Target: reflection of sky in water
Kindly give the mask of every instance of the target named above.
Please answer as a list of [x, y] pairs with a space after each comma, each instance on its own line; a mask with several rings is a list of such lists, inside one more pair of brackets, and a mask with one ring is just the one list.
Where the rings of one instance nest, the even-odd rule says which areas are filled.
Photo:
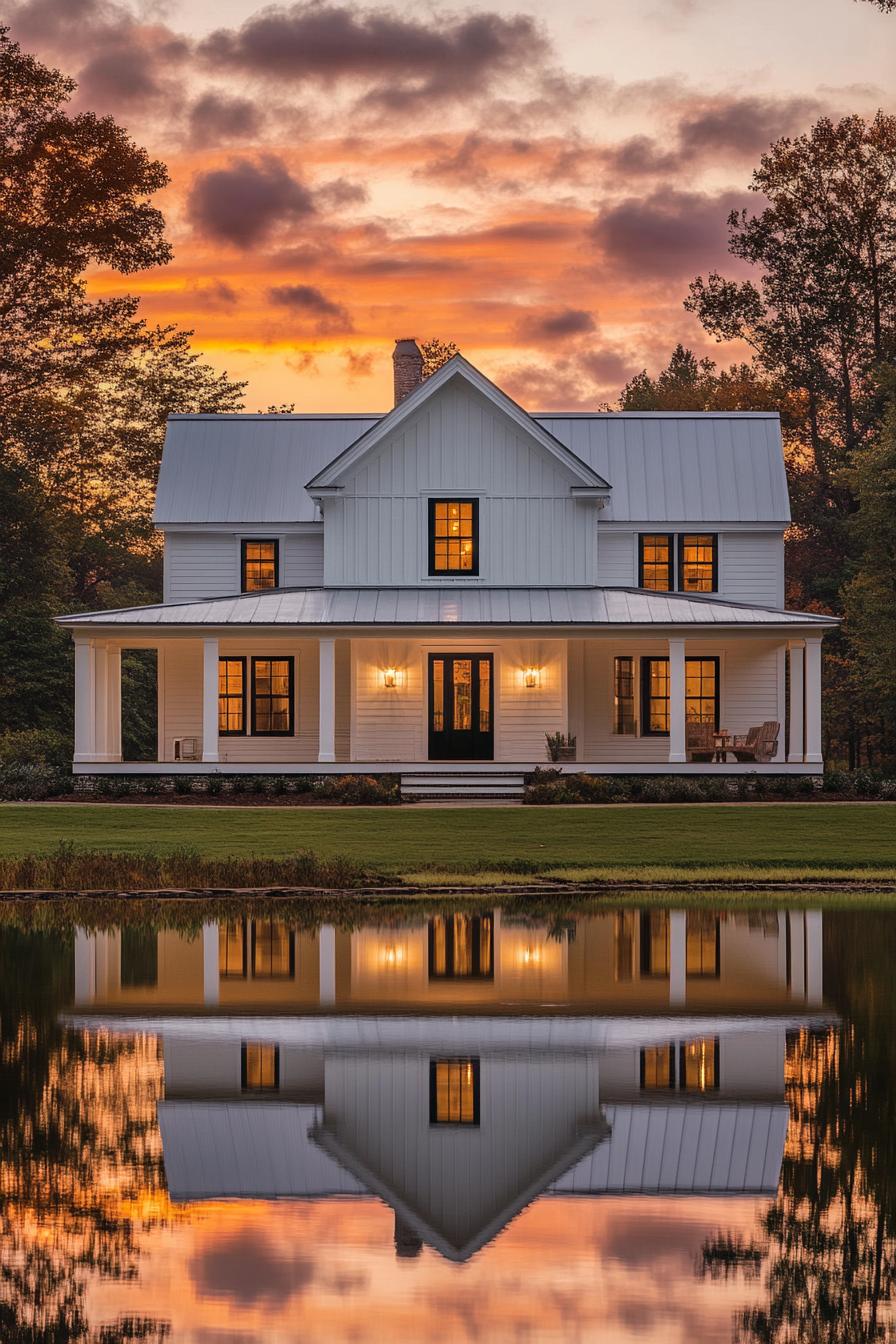
[[[86, 1316], [95, 1327], [130, 1315], [169, 1323], [174, 1341], [533, 1339], [728, 1341], [736, 1313], [767, 1303], [774, 1249], [762, 1220], [773, 1206], [786, 1215], [789, 1189], [804, 1188], [806, 1154], [815, 1152], [814, 1097], [844, 1066], [837, 1011], [820, 988], [841, 982], [826, 961], [840, 945], [821, 915], [618, 912], [546, 920], [486, 909], [354, 930], [301, 928], [273, 920], [208, 921], [195, 936], [137, 928], [78, 936], [60, 950], [66, 966], [58, 1007], [68, 1031], [54, 1038], [40, 1124], [57, 1119], [73, 1152], [52, 1175], [62, 1203], [14, 1217], [13, 1257], [36, 1245], [62, 1259], [63, 1275], [84, 1280]], [[83, 1175], [82, 1206], [102, 1213], [114, 1253], [137, 1272], [118, 1278], [72, 1267], [85, 1232], [65, 1201]], [[33, 1170], [27, 1148], [9, 1164], [13, 1184]]]

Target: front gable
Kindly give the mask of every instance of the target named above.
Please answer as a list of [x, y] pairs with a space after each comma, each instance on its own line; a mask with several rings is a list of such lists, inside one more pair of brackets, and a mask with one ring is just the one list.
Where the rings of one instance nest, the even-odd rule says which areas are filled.
[[[374, 426], [369, 429], [308, 482], [306, 489], [315, 498], [345, 487], [370, 456], [385, 442], [402, 440], [417, 425], [440, 420], [445, 414], [464, 406], [475, 408], [489, 423], [496, 442], [513, 443], [522, 451], [530, 451], [537, 444], [544, 456], [563, 472], [570, 491], [606, 496], [610, 488], [605, 480], [460, 355], [455, 355]], [[454, 431], [459, 458], [465, 447], [484, 447], [486, 436], [461, 413], [446, 429]]]
[[325, 581], [328, 585], [414, 585], [431, 583], [428, 534], [433, 501], [476, 501], [479, 573], [453, 576], [453, 581], [491, 585], [531, 583], [584, 584], [595, 582], [596, 500], [608, 496], [608, 483], [458, 356], [454, 358], [308, 483], [308, 492], [322, 503], [324, 519]]

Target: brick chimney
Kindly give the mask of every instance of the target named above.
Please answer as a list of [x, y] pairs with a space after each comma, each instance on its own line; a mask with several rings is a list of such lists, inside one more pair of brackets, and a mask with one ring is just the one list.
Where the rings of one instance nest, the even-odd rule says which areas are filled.
[[396, 341], [393, 357], [394, 385], [394, 402], [396, 406], [420, 385], [423, 380], [423, 356], [414, 339], [402, 339]]

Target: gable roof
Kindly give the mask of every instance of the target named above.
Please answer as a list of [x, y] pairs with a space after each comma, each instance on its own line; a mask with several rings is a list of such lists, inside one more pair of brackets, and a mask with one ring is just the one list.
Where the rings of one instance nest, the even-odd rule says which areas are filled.
[[317, 490], [336, 487], [369, 452], [450, 382], [459, 377], [479, 392], [527, 433], [570, 472], [579, 488], [604, 493], [611, 488], [606, 480], [471, 364], [461, 354], [456, 354], [374, 425], [365, 431], [337, 457], [309, 480], [306, 487], [312, 497]]

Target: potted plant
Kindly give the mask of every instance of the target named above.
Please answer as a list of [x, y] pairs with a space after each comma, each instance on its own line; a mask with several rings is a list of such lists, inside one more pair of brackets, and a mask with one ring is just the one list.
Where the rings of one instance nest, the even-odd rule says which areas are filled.
[[572, 761], [576, 760], [576, 735], [568, 735], [561, 732], [550, 734], [545, 733], [548, 759], [553, 762]]

